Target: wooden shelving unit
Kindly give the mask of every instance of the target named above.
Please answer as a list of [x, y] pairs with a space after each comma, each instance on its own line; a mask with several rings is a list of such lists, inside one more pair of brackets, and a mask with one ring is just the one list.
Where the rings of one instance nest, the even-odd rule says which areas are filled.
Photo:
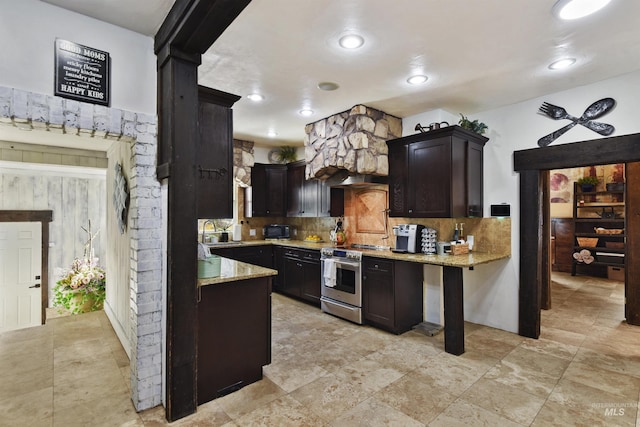
[[[626, 242], [625, 207], [625, 197], [624, 190], [618, 191], [597, 191], [583, 192], [579, 184], [574, 184], [573, 217], [574, 252], [579, 252], [585, 249], [589, 251], [595, 260], [589, 264], [573, 259], [571, 275], [579, 273], [607, 277], [607, 267], [624, 267], [625, 263], [624, 259]], [[595, 228], [602, 228], [608, 230], [622, 230], [617, 234], [597, 233]], [[583, 238], [598, 239], [594, 242], [585, 243]]]

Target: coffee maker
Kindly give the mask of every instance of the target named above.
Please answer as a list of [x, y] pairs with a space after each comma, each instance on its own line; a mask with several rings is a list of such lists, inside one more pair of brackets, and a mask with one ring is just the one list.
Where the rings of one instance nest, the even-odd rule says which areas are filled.
[[393, 227], [393, 232], [395, 236], [395, 245], [394, 252], [411, 253], [416, 253], [420, 252], [421, 246], [422, 230], [424, 226], [416, 224], [400, 224]]

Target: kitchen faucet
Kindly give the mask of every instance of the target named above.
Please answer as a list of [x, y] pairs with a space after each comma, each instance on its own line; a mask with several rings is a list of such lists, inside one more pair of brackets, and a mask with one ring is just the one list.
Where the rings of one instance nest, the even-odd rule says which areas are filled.
[[212, 220], [207, 219], [203, 224], [202, 237], [201, 241], [202, 243], [206, 243], [205, 240], [205, 235], [206, 227], [207, 223], [208, 223], [214, 226], [215, 229], [215, 225]]

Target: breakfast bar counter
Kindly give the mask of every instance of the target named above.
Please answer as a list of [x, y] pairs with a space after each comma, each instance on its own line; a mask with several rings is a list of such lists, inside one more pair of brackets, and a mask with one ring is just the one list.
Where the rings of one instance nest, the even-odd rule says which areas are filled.
[[[464, 353], [464, 309], [463, 286], [463, 269], [473, 270], [475, 266], [510, 258], [510, 253], [496, 253], [477, 251], [459, 255], [428, 255], [420, 253], [397, 253], [389, 250], [358, 249], [364, 256], [439, 266], [443, 268], [443, 280], [444, 330], [445, 351], [452, 354], [457, 355]], [[278, 274], [275, 270], [255, 266], [239, 262], [237, 266], [229, 266], [229, 273], [224, 277], [212, 279], [201, 279], [198, 284], [201, 286], [232, 281], [237, 277], [256, 275], [265, 275]], [[227, 247], [261, 245], [275, 245], [318, 250], [332, 244], [323, 242], [317, 243], [300, 240], [253, 240], [255, 241], [231, 242], [224, 245]]]
[[220, 276], [216, 277], [198, 279], [197, 285], [201, 287], [205, 286], [226, 283], [251, 279], [256, 278], [274, 276], [279, 273], [275, 270], [254, 265], [222, 257], [221, 256], [220, 272]]
[[455, 255], [436, 255], [416, 254], [396, 253], [388, 251], [362, 250], [364, 256], [392, 259], [418, 263], [442, 266], [443, 270], [444, 337], [445, 351], [451, 354], [460, 355], [464, 353], [464, 307], [463, 284], [463, 269], [468, 267], [471, 271], [475, 266], [509, 258], [510, 254], [499, 254], [480, 252], [471, 252], [467, 254]]
[[237, 390], [262, 378], [262, 367], [271, 362], [271, 300], [272, 278], [278, 271], [221, 257], [220, 277], [198, 279], [198, 298], [197, 393], [198, 405]]

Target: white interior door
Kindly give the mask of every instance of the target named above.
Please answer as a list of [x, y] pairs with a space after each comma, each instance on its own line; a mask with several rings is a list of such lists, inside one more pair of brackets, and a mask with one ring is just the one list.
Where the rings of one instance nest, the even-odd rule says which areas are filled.
[[41, 286], [41, 222], [7, 222], [0, 224], [0, 332], [27, 327], [40, 325], [42, 307]]

